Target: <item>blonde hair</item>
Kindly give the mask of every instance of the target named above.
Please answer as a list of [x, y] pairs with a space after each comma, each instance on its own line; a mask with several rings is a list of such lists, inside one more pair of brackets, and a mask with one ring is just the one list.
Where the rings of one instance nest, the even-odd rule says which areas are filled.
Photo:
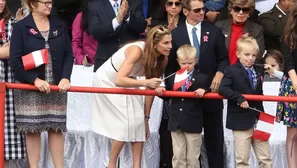
[[167, 56], [161, 55], [160, 54], [155, 47], [163, 38], [166, 35], [170, 35], [171, 33], [170, 29], [166, 28], [168, 27], [163, 25], [159, 25], [154, 27], [148, 32], [146, 39], [146, 42], [144, 50], [144, 55], [142, 59], [142, 62], [144, 66], [146, 79], [147, 78], [160, 77], [163, 73], [167, 64], [168, 59]]
[[255, 48], [256, 50], [257, 55], [259, 52], [259, 47], [257, 42], [256, 39], [250, 36], [244, 36], [242, 37], [238, 40], [236, 44], [237, 46], [237, 51], [240, 52], [241, 52], [244, 47], [244, 43], [246, 45], [249, 45]]
[[184, 44], [186, 45], [181, 45], [183, 46], [179, 47], [176, 53], [177, 54], [177, 58], [184, 58], [186, 59], [191, 58], [195, 58], [197, 54], [197, 52], [196, 48], [188, 44]]

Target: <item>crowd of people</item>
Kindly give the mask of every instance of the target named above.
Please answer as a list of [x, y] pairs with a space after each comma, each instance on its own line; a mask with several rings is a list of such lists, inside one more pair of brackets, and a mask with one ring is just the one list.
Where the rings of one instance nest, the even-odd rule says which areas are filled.
[[[71, 86], [70, 79], [73, 65], [94, 66], [93, 86], [113, 88], [117, 87], [138, 89], [142, 87], [154, 91], [163, 99], [162, 118], [159, 130], [160, 138], [160, 168], [200, 168], [199, 158], [202, 141], [202, 129], [210, 168], [224, 168], [223, 100], [213, 99], [199, 99], [209, 92], [218, 93], [228, 99], [227, 118], [226, 127], [233, 132], [237, 168], [249, 167], [249, 162], [251, 147], [254, 149], [260, 168], [272, 168], [273, 164], [268, 141], [256, 139], [252, 135], [260, 113], [248, 108], [252, 107], [264, 112], [262, 101], [248, 101], [241, 94], [250, 94], [263, 95], [263, 81], [281, 81], [279, 96], [296, 96], [297, 86], [297, 4], [295, 0], [280, 0], [268, 11], [259, 13], [255, 0], [164, 0], [156, 2], [151, 0], [69, 0], [65, 1], [43, 0], [21, 0], [21, 6], [15, 10], [15, 17], [11, 14], [6, 0], [0, 0], [0, 82], [15, 82], [35, 85], [38, 91], [6, 90], [5, 113], [5, 166], [8, 167], [8, 161], [28, 157], [30, 168], [37, 168], [40, 160], [40, 133], [47, 131], [52, 158], [55, 168], [64, 167], [64, 139], [63, 132], [67, 132], [66, 123], [67, 91]], [[92, 101], [92, 122], [91, 131], [112, 139], [112, 146], [106, 168], [116, 168], [119, 155], [125, 143], [132, 143], [133, 168], [141, 168], [143, 144], [150, 136], [149, 126], [150, 114], [154, 96], [93, 94]], [[283, 122], [287, 127], [286, 149], [289, 168], [297, 168], [297, 137], [293, 138], [297, 131], [296, 103], [278, 102], [276, 111], [276, 122]], [[162, 97], [162, 93], [167, 90], [195, 92], [198, 99]], [[182, 86], [174, 88], [177, 71], [185, 68], [187, 72], [187, 78]], [[26, 60], [31, 55], [41, 61], [46, 56], [46, 61], [28, 68]], [[80, 7], [81, 11], [67, 10], [67, 3]], [[60, 92], [51, 92], [50, 85], [58, 85]], [[71, 15], [62, 15], [66, 11], [70, 11]]]

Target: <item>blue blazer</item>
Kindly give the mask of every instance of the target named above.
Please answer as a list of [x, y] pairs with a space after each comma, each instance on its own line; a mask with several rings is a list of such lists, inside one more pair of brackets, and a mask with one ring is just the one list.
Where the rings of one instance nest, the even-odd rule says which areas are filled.
[[[14, 69], [15, 79], [22, 83], [33, 84], [36, 78], [45, 79], [45, 64], [37, 68], [25, 71], [22, 61], [22, 56], [23, 56], [37, 50], [44, 49], [45, 47], [45, 40], [37, 28], [32, 16], [32, 13], [22, 20], [18, 22], [14, 25], [11, 39], [10, 50], [10, 63], [13, 69]], [[49, 36], [48, 41], [49, 47], [49, 51], [51, 55], [53, 75], [54, 77], [54, 84], [58, 84], [63, 77], [70, 80], [74, 59], [66, 25], [64, 22], [52, 16], [49, 16], [50, 24]], [[33, 29], [37, 32], [36, 34], [31, 32]]]

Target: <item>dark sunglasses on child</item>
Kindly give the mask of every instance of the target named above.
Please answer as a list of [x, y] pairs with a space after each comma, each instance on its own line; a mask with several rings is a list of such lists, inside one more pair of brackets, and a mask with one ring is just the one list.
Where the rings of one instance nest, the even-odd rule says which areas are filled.
[[195, 13], [200, 13], [202, 10], [204, 13], [206, 8], [204, 7], [200, 8], [196, 8], [191, 10]]
[[169, 1], [165, 4], [170, 7], [174, 5], [173, 4], [178, 7], [181, 6], [181, 2], [175, 2]]
[[234, 12], [239, 13], [240, 13], [241, 10], [244, 14], [248, 14], [250, 10], [250, 8], [248, 7], [243, 7], [243, 8], [236, 6], [233, 7]]

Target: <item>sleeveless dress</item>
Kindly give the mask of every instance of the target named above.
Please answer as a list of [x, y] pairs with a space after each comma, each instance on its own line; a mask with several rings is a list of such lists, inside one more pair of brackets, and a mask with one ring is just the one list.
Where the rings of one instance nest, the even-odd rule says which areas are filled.
[[[127, 142], [136, 142], [145, 141], [145, 131], [144, 108], [144, 96], [138, 95], [109, 94], [93, 94], [92, 103], [92, 119], [91, 130], [99, 134], [115, 140]], [[117, 88], [115, 85], [115, 78], [118, 70], [125, 59], [125, 50], [129, 47], [135, 45], [139, 47], [143, 50], [145, 43], [141, 41], [137, 42], [131, 43], [122, 47], [97, 70], [94, 77], [93, 84], [94, 87], [112, 88]], [[136, 77], [144, 75], [144, 68], [142, 64], [140, 59], [134, 66], [130, 76]], [[138, 88], [128, 88], [131, 89], [140, 89]]]

